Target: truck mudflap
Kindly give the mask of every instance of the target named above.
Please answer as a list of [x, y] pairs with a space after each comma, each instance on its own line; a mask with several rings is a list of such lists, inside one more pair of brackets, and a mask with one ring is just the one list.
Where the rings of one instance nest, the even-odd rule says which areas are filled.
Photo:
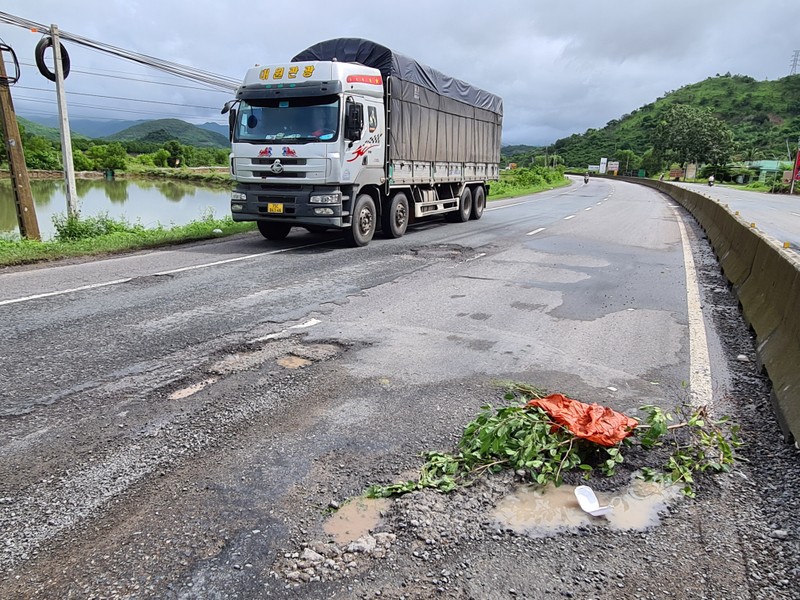
[[[349, 198], [343, 195], [338, 187], [326, 186], [316, 186], [278, 187], [258, 186], [254, 188], [247, 186], [237, 186], [233, 192], [231, 203], [231, 213], [233, 221], [256, 221], [281, 222], [293, 226], [316, 226], [328, 228], [343, 228], [349, 226], [345, 221], [349, 214], [343, 211], [343, 205]], [[310, 203], [311, 196], [335, 195], [339, 197], [339, 203]]]

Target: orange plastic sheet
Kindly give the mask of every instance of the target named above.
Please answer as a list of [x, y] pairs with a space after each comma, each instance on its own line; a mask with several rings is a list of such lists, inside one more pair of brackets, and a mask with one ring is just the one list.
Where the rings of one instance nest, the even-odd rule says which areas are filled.
[[596, 403], [586, 404], [559, 394], [552, 394], [546, 397], [529, 401], [527, 405], [542, 408], [552, 418], [554, 422], [566, 428], [576, 436], [604, 446], [614, 446], [630, 435], [638, 423], [635, 419]]

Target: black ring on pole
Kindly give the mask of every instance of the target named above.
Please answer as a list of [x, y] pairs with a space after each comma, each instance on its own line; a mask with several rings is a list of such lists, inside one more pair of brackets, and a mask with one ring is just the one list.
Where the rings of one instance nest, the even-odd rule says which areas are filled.
[[[55, 81], [56, 77], [55, 73], [50, 71], [44, 60], [44, 52], [53, 45], [52, 37], [46, 36], [41, 39], [37, 44], [35, 50], [35, 60], [38, 70], [42, 75], [51, 81]], [[69, 56], [63, 44], [60, 44], [63, 76], [65, 80], [70, 71], [70, 61]]]

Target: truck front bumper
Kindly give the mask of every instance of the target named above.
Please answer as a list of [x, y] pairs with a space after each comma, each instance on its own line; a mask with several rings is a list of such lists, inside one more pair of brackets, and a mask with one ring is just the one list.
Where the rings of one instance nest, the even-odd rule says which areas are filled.
[[[233, 221], [267, 221], [288, 223], [294, 226], [310, 225], [335, 228], [349, 227], [349, 214], [343, 211], [343, 203], [349, 199], [338, 186], [314, 186], [310, 185], [290, 186], [273, 186], [262, 184], [248, 185], [240, 184], [232, 191], [231, 212]], [[339, 203], [310, 203], [311, 196], [338, 195]]]

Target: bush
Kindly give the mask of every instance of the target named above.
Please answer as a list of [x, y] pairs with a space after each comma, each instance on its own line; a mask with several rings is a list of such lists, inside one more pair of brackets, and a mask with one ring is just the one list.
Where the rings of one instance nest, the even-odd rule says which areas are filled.
[[94, 217], [82, 218], [78, 216], [66, 216], [58, 213], [51, 218], [56, 230], [56, 241], [73, 241], [98, 237], [114, 233], [135, 233], [143, 230], [143, 226], [137, 225], [133, 226], [122, 220], [114, 220], [103, 214]]

